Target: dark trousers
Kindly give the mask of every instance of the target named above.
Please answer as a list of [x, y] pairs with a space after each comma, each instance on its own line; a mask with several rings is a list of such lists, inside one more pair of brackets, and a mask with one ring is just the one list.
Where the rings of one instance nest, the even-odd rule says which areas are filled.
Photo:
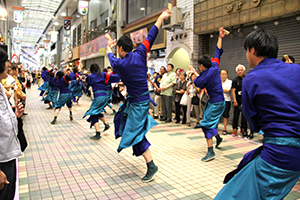
[[[233, 123], [233, 129], [237, 129], [238, 125], [238, 121], [239, 117], [241, 111], [239, 106], [234, 106], [234, 110]], [[244, 130], [245, 134], [247, 131], [247, 121], [242, 113], [241, 120], [241, 130]]]
[[173, 96], [171, 96], [161, 95], [161, 103], [163, 116], [165, 120], [172, 120], [172, 102]]
[[5, 184], [4, 188], [1, 190], [0, 191], [0, 200], [12, 200], [14, 199], [16, 183], [16, 161], [15, 159], [13, 160], [5, 163], [1, 163], [0, 165], [1, 167], [1, 171], [6, 175], [7, 179], [9, 182], [9, 184]]
[[180, 121], [180, 111], [181, 107], [183, 110], [183, 114], [182, 123], [185, 124], [186, 122], [186, 116], [187, 110], [187, 106], [180, 105], [180, 102], [175, 102], [175, 118], [177, 123], [181, 122]]

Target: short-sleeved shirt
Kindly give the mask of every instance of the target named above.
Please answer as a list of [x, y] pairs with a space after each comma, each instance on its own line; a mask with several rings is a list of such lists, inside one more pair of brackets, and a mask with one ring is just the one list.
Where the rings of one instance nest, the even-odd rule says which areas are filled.
[[[232, 81], [228, 79], [226, 79], [225, 82], [222, 82], [222, 86], [223, 90], [226, 89], [231, 90], [232, 85]], [[230, 103], [231, 99], [230, 90], [229, 92], [225, 92], [223, 91], [224, 96], [225, 100], [225, 101], [229, 101]]]
[[[169, 73], [165, 73], [162, 78], [160, 84], [160, 88], [165, 87], [172, 83], [176, 84], [176, 78], [177, 76], [175, 72], [167, 72]], [[175, 86], [172, 86], [165, 90], [160, 93], [162, 95], [169, 96], [173, 96], [173, 87]]]
[[239, 105], [240, 104], [242, 103], [242, 83], [243, 77], [240, 77], [239, 76], [235, 77], [232, 81], [232, 88], [236, 89], [235, 91], [236, 99]]

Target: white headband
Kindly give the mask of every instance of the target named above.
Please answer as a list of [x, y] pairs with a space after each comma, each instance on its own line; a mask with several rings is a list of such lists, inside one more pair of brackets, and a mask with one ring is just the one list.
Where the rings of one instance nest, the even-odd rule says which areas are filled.
[[239, 67], [242, 67], [245, 72], [246, 70], [246, 69], [244, 65], [239, 64], [236, 68], [236, 73]]

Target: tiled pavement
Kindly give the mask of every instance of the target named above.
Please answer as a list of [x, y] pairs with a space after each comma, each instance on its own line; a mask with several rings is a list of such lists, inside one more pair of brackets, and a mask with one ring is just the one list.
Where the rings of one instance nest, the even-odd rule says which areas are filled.
[[[103, 134], [102, 140], [94, 141], [88, 138], [94, 134], [94, 128], [90, 129], [88, 123], [82, 117], [91, 102], [90, 98], [84, 97], [80, 100], [80, 104], [73, 107], [74, 122], [69, 121], [67, 107], [63, 108], [58, 117], [58, 123], [50, 126], [50, 122], [53, 118], [53, 111], [46, 109], [47, 105], [43, 104], [38, 97], [38, 92], [34, 86], [28, 93], [28, 97], [26, 111], [28, 115], [24, 117], [24, 127], [29, 145], [23, 156], [19, 158], [19, 169], [20, 199], [120, 199], [124, 200], [129, 199], [213, 199], [223, 186], [222, 182], [225, 175], [238, 164], [244, 153], [256, 148], [258, 144], [229, 136], [223, 136], [225, 141], [221, 145], [220, 149], [215, 150], [216, 158], [212, 161], [206, 163], [201, 161], [206, 152], [206, 142], [201, 131], [182, 125], [173, 123], [165, 124], [164, 122], [151, 129], [147, 137], [152, 144], [151, 149], [154, 160], [159, 167], [159, 171], [153, 182], [143, 184], [140, 179], [145, 173], [146, 167], [142, 157], [133, 157], [131, 148], [123, 150], [120, 154], [116, 151], [119, 141], [114, 139], [113, 132], [113, 117], [105, 113], [105, 118], [112, 127]], [[285, 199], [295, 199], [300, 198], [300, 181], [296, 185]], [[257, 142], [261, 139], [256, 137]]]

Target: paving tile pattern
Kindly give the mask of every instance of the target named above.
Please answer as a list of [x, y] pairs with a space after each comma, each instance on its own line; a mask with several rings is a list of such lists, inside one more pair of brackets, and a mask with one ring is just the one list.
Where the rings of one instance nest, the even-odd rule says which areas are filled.
[[[222, 182], [225, 175], [235, 168], [245, 153], [257, 147], [262, 137], [255, 137], [256, 143], [238, 138], [233, 138], [227, 135], [223, 136], [224, 140], [219, 149], [215, 149], [216, 157], [213, 161], [205, 163], [201, 161], [207, 151], [206, 142], [201, 129], [194, 129], [181, 124], [159, 122], [159, 125], [151, 129], [147, 136], [152, 145], [150, 148], [155, 162], [160, 168], [153, 182], [143, 184], [140, 179], [146, 173], [146, 166], [142, 157], [133, 157], [131, 148], [125, 149], [120, 153], [116, 153], [119, 141], [114, 139], [113, 117], [109, 108], [105, 117], [111, 126], [109, 130], [102, 134], [102, 139], [96, 142], [88, 138], [94, 135], [94, 129], [90, 129], [88, 123], [82, 117], [92, 101], [86, 97], [81, 98], [79, 105], [75, 104], [73, 108], [74, 121], [69, 121], [69, 113], [66, 107], [62, 108], [56, 125], [50, 125], [53, 115], [53, 110], [46, 110], [46, 106], [38, 97], [39, 93], [34, 86], [28, 93], [28, 97], [26, 111], [28, 115], [24, 117], [24, 128], [29, 145], [24, 154], [19, 159], [19, 169], [20, 199], [99, 199], [103, 200], [110, 199], [213, 199], [223, 186]], [[299, 181], [285, 199], [300, 199], [300, 183]]]

